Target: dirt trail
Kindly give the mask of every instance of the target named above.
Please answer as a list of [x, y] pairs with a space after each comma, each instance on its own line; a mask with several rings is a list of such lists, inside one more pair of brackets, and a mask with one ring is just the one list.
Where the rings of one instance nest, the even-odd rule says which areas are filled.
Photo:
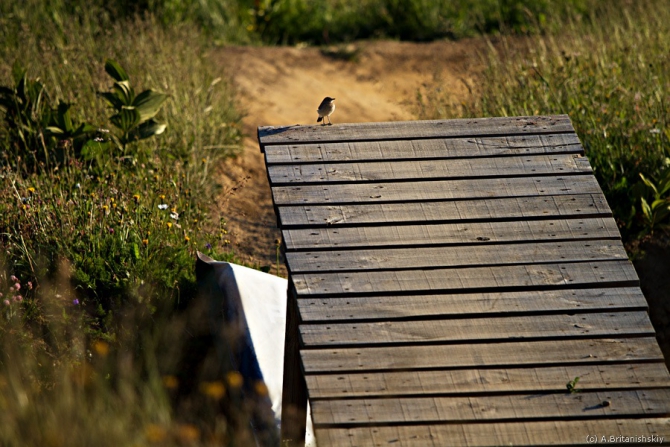
[[480, 64], [476, 54], [485, 48], [482, 40], [465, 40], [457, 42], [436, 42], [424, 44], [385, 41], [360, 43], [335, 49], [329, 54], [317, 48], [273, 47], [229, 47], [218, 50], [212, 55], [214, 63], [230, 77], [238, 92], [238, 104], [246, 115], [244, 122], [244, 153], [228, 161], [223, 168], [221, 180], [226, 190], [239, 186], [233, 193], [224, 195], [219, 202], [221, 213], [227, 220], [232, 248], [242, 260], [262, 265], [272, 265], [275, 261], [275, 240], [279, 237], [262, 155], [256, 137], [256, 128], [263, 125], [316, 124], [316, 108], [325, 95], [336, 98], [336, 110], [332, 117], [334, 125], [350, 122], [367, 122], [416, 119], [419, 108], [418, 95], [432, 95], [438, 87], [441, 94], [447, 94], [450, 102], [456, 104], [467, 98]]

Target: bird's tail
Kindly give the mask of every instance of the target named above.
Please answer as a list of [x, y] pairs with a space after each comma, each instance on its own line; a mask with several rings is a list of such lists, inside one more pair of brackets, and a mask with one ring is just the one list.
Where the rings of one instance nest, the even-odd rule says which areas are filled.
[[322, 121], [323, 119], [323, 117], [319, 116], [317, 120], [317, 123]]

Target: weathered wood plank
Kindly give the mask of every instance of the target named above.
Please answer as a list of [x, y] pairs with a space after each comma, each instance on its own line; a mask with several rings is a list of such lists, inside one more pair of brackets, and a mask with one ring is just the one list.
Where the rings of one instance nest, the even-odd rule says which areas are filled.
[[287, 251], [311, 249], [321, 249], [371, 247], [413, 246], [451, 244], [471, 244], [533, 241], [595, 239], [620, 239], [618, 228], [613, 218], [599, 218], [498, 222], [481, 222], [392, 226], [289, 229], [282, 231]]
[[546, 116], [490, 118], [393, 122], [338, 124], [333, 126], [266, 126], [258, 128], [258, 138], [262, 148], [271, 144], [284, 144], [335, 141], [348, 141], [395, 140], [425, 138], [485, 136], [498, 135], [514, 135], [575, 132], [567, 115]]
[[302, 324], [299, 328], [302, 344], [308, 348], [334, 346], [376, 345], [393, 344], [420, 344], [444, 342], [505, 341], [530, 338], [534, 339], [549, 338], [639, 335], [649, 335], [654, 336], [655, 332], [646, 311], [628, 312], [590, 313], [571, 315], [541, 315], [508, 317], [399, 321], [311, 324]]
[[451, 267], [497, 265], [526, 264], [561, 262], [616, 260], [629, 259], [620, 241], [598, 240], [584, 241], [543, 242], [512, 244], [473, 245], [446, 247], [423, 247], [317, 251], [311, 252], [289, 252], [285, 254], [291, 273], [352, 271]]
[[455, 395], [459, 394], [562, 392], [567, 391], [567, 384], [577, 378], [576, 390], [588, 390], [651, 388], [670, 387], [670, 375], [664, 363], [641, 363], [639, 364], [620, 364], [562, 366], [531, 368], [479, 369], [456, 370], [385, 372], [307, 375], [306, 379], [310, 393], [310, 399], [322, 399], [382, 396], [438, 395]]
[[417, 160], [413, 161], [313, 164], [283, 165], [272, 165], [267, 168], [271, 186], [308, 183], [363, 182], [401, 181], [436, 179], [449, 180], [447, 179], [526, 176], [587, 174], [593, 172], [587, 158], [573, 154], [553, 154], [549, 155], [441, 160]]
[[576, 176], [550, 177], [524, 177], [497, 179], [482, 179], [475, 182], [471, 180], [453, 180], [414, 182], [394, 182], [352, 184], [287, 186], [273, 187], [272, 192], [276, 206], [287, 205], [322, 204], [327, 205], [361, 203], [406, 202], [404, 203], [462, 199], [489, 199], [509, 197], [528, 197], [585, 194], [603, 195], [594, 176], [588, 175], [578, 175]]
[[548, 290], [544, 291], [502, 292], [430, 295], [329, 298], [304, 297], [298, 300], [299, 311], [304, 322], [327, 322], [361, 320], [395, 320], [400, 318], [479, 315], [493, 315], [511, 313], [530, 313], [570, 311], [587, 311], [625, 309], [647, 309], [647, 301], [638, 287], [619, 287], [613, 288]]
[[414, 346], [305, 349], [301, 351], [302, 363], [306, 374], [323, 373], [432, 369], [443, 368], [469, 368], [538, 365], [558, 366], [565, 363], [578, 364], [617, 362], [663, 361], [662, 353], [654, 337], [613, 339], [567, 339], [560, 341], [507, 342], [503, 343], [461, 344]]
[[265, 148], [266, 165], [317, 162], [365, 161], [382, 160], [416, 160], [434, 158], [460, 158], [567, 153], [583, 154], [584, 150], [576, 134], [546, 134], [544, 135], [531, 135], [471, 138], [428, 139], [420, 140], [400, 140], [361, 142], [338, 142], [314, 144], [272, 145]]
[[639, 284], [637, 274], [628, 260], [622, 261], [592, 262], [582, 262], [558, 264], [542, 264], [444, 269], [399, 271], [377, 271], [365, 272], [292, 274], [298, 296], [313, 295], [335, 295], [359, 293], [393, 293], [404, 292], [411, 293], [422, 292], [429, 293], [439, 291], [461, 291], [469, 289], [477, 289], [519, 287], [552, 287], [607, 286], [613, 284], [624, 286], [631, 286]]
[[534, 447], [556, 445], [586, 445], [599, 443], [611, 446], [645, 445], [667, 445], [670, 441], [670, 418], [617, 419], [604, 419], [567, 421], [563, 420], [551, 421], [496, 423], [483, 423], [448, 425], [415, 425], [342, 428], [321, 428], [316, 431], [316, 437], [319, 447], [357, 447], [380, 446], [409, 447], [494, 447], [505, 446]]
[[435, 202], [393, 203], [350, 205], [330, 205], [281, 206], [278, 208], [284, 232], [292, 226], [327, 227], [362, 225], [459, 222], [471, 220], [517, 220], [521, 219], [583, 218], [590, 216], [611, 217], [611, 210], [602, 194], [584, 194], [582, 195], [566, 195], [502, 198], [496, 198], [485, 200], [464, 200]]
[[317, 400], [310, 403], [313, 422], [317, 428], [324, 425], [361, 425], [397, 423], [425, 423], [447, 421], [475, 422], [480, 421], [504, 421], [547, 418], [597, 418], [635, 416], [641, 417], [657, 415], [666, 417], [670, 412], [670, 389], [585, 392], [575, 394], [566, 393], [556, 394], [548, 394], [454, 397], [408, 397], [373, 399], [329, 400]]

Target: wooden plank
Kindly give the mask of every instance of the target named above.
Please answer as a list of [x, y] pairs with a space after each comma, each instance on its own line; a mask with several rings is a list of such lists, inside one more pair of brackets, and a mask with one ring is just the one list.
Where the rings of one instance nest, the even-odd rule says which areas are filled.
[[504, 198], [496, 198], [485, 200], [466, 200], [431, 202], [363, 204], [359, 205], [311, 205], [286, 207], [281, 205], [278, 209], [284, 231], [292, 226], [327, 227], [362, 225], [429, 223], [457, 222], [477, 220], [517, 220], [521, 219], [584, 218], [590, 216], [611, 217], [611, 211], [603, 195], [599, 194], [567, 195]]
[[533, 447], [555, 445], [576, 445], [605, 444], [612, 446], [644, 445], [670, 445], [670, 418], [645, 418], [635, 419], [599, 419], [497, 423], [480, 423], [449, 425], [414, 425], [337, 428], [321, 428], [316, 431], [316, 439], [319, 447], [362, 447], [387, 445], [397, 447], [485, 447], [514, 446]]
[[337, 124], [333, 126], [314, 125], [310, 126], [264, 126], [258, 128], [258, 138], [262, 148], [271, 144], [286, 144], [337, 141], [365, 141], [428, 138], [534, 134], [574, 132], [569, 117], [565, 115], [547, 116], [460, 119], [452, 120], [436, 120], [370, 123]]
[[442, 368], [469, 368], [515, 366], [528, 366], [599, 363], [618, 362], [663, 361], [662, 354], [654, 336], [641, 338], [597, 339], [567, 339], [560, 341], [507, 342], [503, 343], [462, 344], [411, 346], [303, 349], [301, 353], [303, 367], [306, 374], [375, 371], [435, 369]]
[[560, 366], [529, 368], [477, 369], [457, 370], [382, 372], [306, 375], [307, 385], [310, 391], [310, 399], [322, 399], [385, 396], [443, 395], [498, 393], [566, 392], [568, 383], [579, 377], [576, 387], [579, 391], [592, 390], [650, 388], [670, 387], [670, 375], [664, 363], [640, 363], [638, 364], [621, 364]]
[[584, 241], [543, 242], [510, 244], [497, 244], [439, 247], [386, 248], [365, 250], [339, 250], [300, 252], [289, 252], [285, 254], [291, 273], [351, 271], [428, 268], [497, 265], [527, 264], [557, 262], [617, 260], [629, 259], [620, 241], [599, 240], [591, 241]]
[[589, 262], [482, 267], [472, 267], [457, 269], [445, 269], [398, 271], [370, 271], [362, 272], [292, 274], [298, 296], [315, 295], [337, 295], [359, 293], [399, 293], [462, 291], [469, 289], [549, 287], [556, 288], [562, 287], [597, 286], [603, 287], [615, 284], [621, 286], [633, 286], [639, 283], [637, 275], [628, 259], [623, 261]]
[[550, 394], [454, 397], [404, 397], [377, 399], [319, 400], [311, 402], [312, 419], [315, 426], [342, 426], [399, 423], [424, 423], [450, 421], [476, 422], [481, 421], [502, 421], [555, 418], [563, 419], [574, 418], [598, 418], [636, 416], [641, 417], [656, 415], [666, 417], [670, 412], [670, 389], [652, 389], [650, 390], [608, 391]]
[[271, 188], [276, 206], [287, 205], [322, 204], [329, 205], [354, 203], [417, 202], [464, 199], [489, 199], [509, 197], [528, 197], [585, 194], [603, 195], [593, 175], [576, 175], [578, 176], [500, 178], [496, 179], [482, 179], [475, 182], [471, 180], [450, 180], [415, 182], [387, 182], [363, 184], [317, 185], [285, 186]]
[[460, 158], [569, 153], [583, 154], [584, 150], [576, 134], [546, 134], [513, 136], [410, 140], [373, 141], [369, 142], [339, 142], [312, 144], [273, 145], [265, 147], [265, 160], [267, 165], [299, 163], [357, 161], [390, 160], [415, 160], [435, 158]]
[[432, 317], [438, 316], [501, 315], [512, 313], [566, 312], [626, 309], [646, 309], [648, 304], [639, 287], [619, 287], [613, 288], [548, 290], [542, 291], [504, 292], [400, 296], [386, 296], [327, 298], [304, 297], [298, 300], [299, 311], [304, 322], [327, 322], [361, 320], [393, 320], [401, 318]]
[[334, 346], [340, 346], [400, 344], [423, 344], [441, 342], [505, 341], [529, 338], [533, 339], [552, 338], [639, 335], [656, 335], [646, 310], [630, 312], [588, 313], [572, 315], [544, 315], [430, 320], [312, 324], [301, 324], [299, 329], [303, 346], [308, 348]]
[[523, 176], [587, 174], [593, 172], [588, 160], [580, 155], [570, 154], [553, 154], [528, 156], [439, 160], [389, 161], [356, 163], [305, 164], [291, 165], [272, 165], [267, 167], [269, 179], [271, 186], [308, 183], [331, 184], [329, 183], [400, 181], [439, 179], [443, 180], [465, 178], [508, 177]]
[[412, 246], [455, 244], [471, 244], [531, 241], [595, 239], [620, 239], [618, 228], [613, 218], [593, 218], [527, 221], [453, 223], [449, 224], [394, 225], [390, 226], [326, 228], [290, 229], [282, 231], [287, 251], [314, 249], [373, 247]]

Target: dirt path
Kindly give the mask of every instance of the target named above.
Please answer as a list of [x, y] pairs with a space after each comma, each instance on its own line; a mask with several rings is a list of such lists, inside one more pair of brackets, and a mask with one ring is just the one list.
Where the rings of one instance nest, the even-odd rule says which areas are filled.
[[367, 122], [416, 119], [419, 111], [418, 95], [433, 95], [439, 87], [441, 94], [447, 94], [451, 103], [458, 104], [470, 95], [468, 87], [481, 66], [476, 54], [485, 48], [482, 40], [464, 40], [457, 42], [437, 42], [422, 44], [399, 42], [363, 42], [344, 48], [335, 48], [329, 53], [316, 48], [258, 47], [226, 47], [213, 54], [213, 60], [232, 80], [238, 91], [238, 103], [247, 116], [244, 120], [244, 153], [224, 165], [221, 180], [226, 190], [237, 187], [233, 193], [223, 196], [220, 201], [221, 212], [227, 221], [232, 248], [242, 260], [263, 266], [273, 265], [275, 261], [275, 240], [279, 237], [262, 155], [256, 137], [256, 127], [263, 125], [316, 124], [316, 108], [324, 96], [335, 97], [337, 109], [332, 117], [334, 124], [350, 122]]

